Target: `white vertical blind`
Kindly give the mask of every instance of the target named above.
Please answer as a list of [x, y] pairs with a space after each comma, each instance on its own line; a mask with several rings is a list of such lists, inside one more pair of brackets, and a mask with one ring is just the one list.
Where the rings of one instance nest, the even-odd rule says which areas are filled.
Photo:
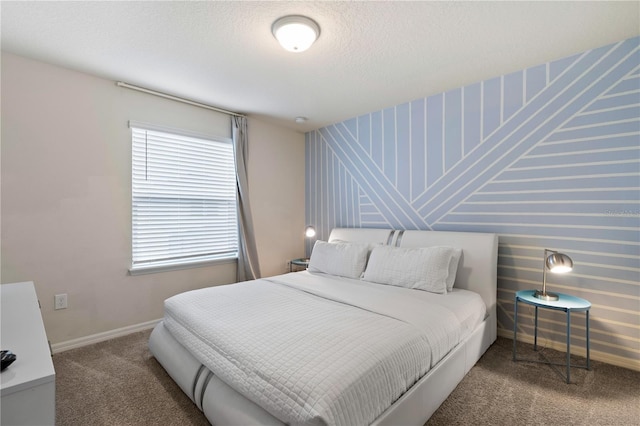
[[212, 260], [237, 257], [238, 241], [236, 206], [236, 184], [233, 148], [231, 141], [212, 140], [132, 126], [132, 270], [150, 268], [181, 265]]

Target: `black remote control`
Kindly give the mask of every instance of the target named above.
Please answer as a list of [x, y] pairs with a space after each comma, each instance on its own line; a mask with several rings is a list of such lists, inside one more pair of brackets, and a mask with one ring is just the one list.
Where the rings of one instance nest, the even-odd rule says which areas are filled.
[[17, 358], [15, 354], [8, 350], [3, 350], [1, 351], [0, 352], [0, 359], [1, 363], [0, 367], [0, 371], [5, 370], [9, 365], [13, 363], [16, 359]]

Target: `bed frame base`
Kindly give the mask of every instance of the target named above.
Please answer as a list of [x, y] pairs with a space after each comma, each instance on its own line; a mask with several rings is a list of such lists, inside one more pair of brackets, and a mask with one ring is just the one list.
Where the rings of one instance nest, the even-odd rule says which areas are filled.
[[162, 321], [153, 329], [149, 342], [149, 350], [183, 391], [205, 415], [212, 424], [245, 426], [250, 425], [267, 425], [280, 426], [284, 424], [259, 406], [241, 395], [213, 374], [197, 360], [180, 344], [176, 340], [164, 326]]
[[496, 339], [496, 332], [495, 317], [488, 317], [469, 337], [455, 348], [423, 377], [408, 391], [371, 424], [375, 426], [412, 425], [423, 425], [448, 397], [469, 371]]
[[[262, 408], [244, 397], [214, 375], [200, 363], [181, 345], [174, 338], [160, 322], [153, 331], [149, 343], [149, 348], [158, 361], [182, 390], [206, 416], [212, 424], [245, 426], [255, 424], [274, 426], [284, 424]], [[396, 425], [423, 425], [446, 399], [464, 377], [496, 339], [496, 322], [495, 315], [487, 318], [478, 328], [434, 367], [417, 383], [371, 424], [375, 426]]]
[[[497, 252], [498, 240], [497, 235], [493, 234], [428, 231], [398, 231], [373, 229], [335, 228], [328, 240], [364, 241], [403, 247], [422, 247], [448, 245], [463, 247], [463, 254], [456, 279], [456, 287], [475, 291], [481, 295], [487, 307], [487, 318], [467, 337], [371, 424], [376, 426], [397, 425], [423, 425], [446, 399], [464, 377], [496, 339], [497, 328], [496, 311]], [[152, 332], [149, 342], [150, 351], [182, 390], [196, 405], [213, 425], [285, 425], [261, 407], [244, 397], [214, 375], [177, 342], [161, 321]]]

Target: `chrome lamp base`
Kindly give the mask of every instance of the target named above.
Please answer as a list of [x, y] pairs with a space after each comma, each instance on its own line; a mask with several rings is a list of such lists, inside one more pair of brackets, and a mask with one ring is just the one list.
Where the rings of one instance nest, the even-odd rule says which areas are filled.
[[560, 298], [559, 297], [558, 295], [553, 293], [536, 290], [534, 294], [534, 297], [547, 301], [556, 301]]

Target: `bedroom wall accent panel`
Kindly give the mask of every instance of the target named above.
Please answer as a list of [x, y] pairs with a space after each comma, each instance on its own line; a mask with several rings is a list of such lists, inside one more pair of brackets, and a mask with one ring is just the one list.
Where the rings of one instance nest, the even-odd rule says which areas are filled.
[[[493, 232], [500, 235], [498, 282], [498, 327], [501, 335], [512, 335], [514, 293], [520, 289], [539, 288], [542, 280], [541, 261], [544, 248], [553, 248], [571, 255], [576, 265], [571, 274], [548, 276], [550, 289], [583, 297], [592, 302], [591, 346], [594, 358], [640, 371], [640, 36], [558, 60], [353, 118], [306, 134], [306, 220], [319, 231], [319, 239], [326, 239], [334, 226]], [[564, 320], [560, 315], [546, 314], [540, 318], [542, 344], [562, 349], [564, 341]], [[524, 339], [532, 338], [533, 313], [525, 311], [519, 321]], [[571, 334], [577, 350], [584, 347], [585, 329], [575, 320]]]

